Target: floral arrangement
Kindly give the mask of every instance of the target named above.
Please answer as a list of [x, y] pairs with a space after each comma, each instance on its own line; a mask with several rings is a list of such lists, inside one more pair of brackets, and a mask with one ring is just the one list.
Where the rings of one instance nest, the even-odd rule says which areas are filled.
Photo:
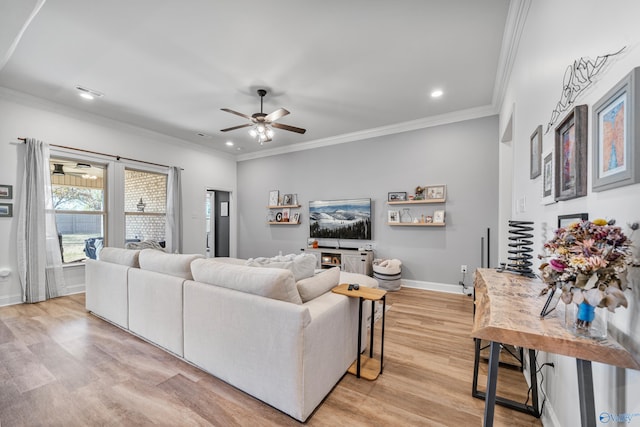
[[541, 293], [546, 294], [549, 289], [562, 286], [562, 299], [565, 304], [573, 303], [578, 304], [586, 303], [594, 307], [605, 307], [613, 313], [618, 306], [628, 307], [628, 303], [623, 291], [626, 289], [625, 271], [632, 258], [631, 243], [614, 221], [610, 223], [603, 219], [597, 219], [593, 221], [584, 221], [576, 222], [555, 231], [555, 237], [543, 245], [547, 255], [541, 255], [540, 258], [551, 258], [540, 266], [543, 281], [550, 285]]

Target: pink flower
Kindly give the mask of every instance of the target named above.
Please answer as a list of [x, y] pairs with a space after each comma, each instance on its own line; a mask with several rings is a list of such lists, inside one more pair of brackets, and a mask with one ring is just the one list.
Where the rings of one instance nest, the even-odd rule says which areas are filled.
[[555, 270], [559, 272], [563, 272], [565, 270], [566, 266], [562, 261], [556, 259], [552, 259], [549, 261], [549, 265]]

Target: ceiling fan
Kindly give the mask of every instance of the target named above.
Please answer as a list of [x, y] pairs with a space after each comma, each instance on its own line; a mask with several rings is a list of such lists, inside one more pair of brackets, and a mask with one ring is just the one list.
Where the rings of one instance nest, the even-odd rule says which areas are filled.
[[250, 116], [227, 108], [222, 108], [222, 111], [228, 112], [247, 119], [251, 122], [245, 124], [224, 129], [220, 132], [225, 132], [247, 127], [254, 126], [249, 132], [260, 144], [271, 141], [273, 136], [273, 132], [272, 127], [302, 134], [306, 133], [306, 129], [296, 127], [279, 123], [275, 121], [291, 113], [287, 109], [281, 108], [269, 114], [263, 113], [263, 99], [267, 92], [265, 89], [258, 89], [257, 93], [260, 97], [260, 112]]

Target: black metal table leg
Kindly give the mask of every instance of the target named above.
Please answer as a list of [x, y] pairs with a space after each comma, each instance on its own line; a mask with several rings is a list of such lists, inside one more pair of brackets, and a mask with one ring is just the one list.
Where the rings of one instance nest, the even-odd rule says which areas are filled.
[[595, 407], [591, 361], [576, 359], [577, 365], [578, 384], [581, 420], [581, 427], [596, 427]]
[[371, 300], [371, 307], [370, 334], [370, 345], [369, 358], [373, 358], [374, 335], [375, 305], [375, 301]]
[[381, 342], [381, 346], [380, 367], [380, 374], [381, 374], [383, 370], [383, 366], [384, 344], [384, 337], [385, 325], [386, 303], [386, 295], [384, 295], [382, 299], [383, 303], [382, 323]]
[[496, 400], [496, 395], [498, 371], [498, 367], [501, 343], [492, 341], [490, 347], [490, 354], [488, 366], [488, 370], [486, 392], [485, 402], [484, 423], [484, 427], [489, 427], [493, 426], [494, 413]]
[[363, 298], [360, 296], [359, 301], [358, 333], [357, 342], [357, 356], [356, 377], [360, 379], [361, 363], [361, 348], [362, 326], [362, 318], [363, 302]]

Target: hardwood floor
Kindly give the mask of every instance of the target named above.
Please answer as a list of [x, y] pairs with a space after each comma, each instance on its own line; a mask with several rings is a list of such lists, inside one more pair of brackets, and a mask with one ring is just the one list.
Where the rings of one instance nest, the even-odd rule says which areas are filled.
[[[32, 305], [19, 305], [0, 308], [0, 426], [58, 425], [63, 426], [110, 425], [231, 426], [294, 426], [300, 423], [248, 395], [85, 311], [83, 293]], [[392, 305], [386, 316], [384, 373], [373, 383], [346, 374], [306, 423], [311, 426], [482, 426], [484, 402], [471, 396], [474, 348], [470, 333], [472, 321], [472, 299], [464, 296], [404, 288], [400, 291], [387, 294], [387, 303]], [[500, 369], [497, 394], [525, 402], [527, 386], [522, 373], [509, 369]], [[495, 426], [541, 426], [540, 421], [534, 417], [496, 406]], [[486, 363], [482, 363], [480, 382], [482, 390], [486, 381]], [[379, 344], [379, 330], [376, 336], [376, 349]]]

